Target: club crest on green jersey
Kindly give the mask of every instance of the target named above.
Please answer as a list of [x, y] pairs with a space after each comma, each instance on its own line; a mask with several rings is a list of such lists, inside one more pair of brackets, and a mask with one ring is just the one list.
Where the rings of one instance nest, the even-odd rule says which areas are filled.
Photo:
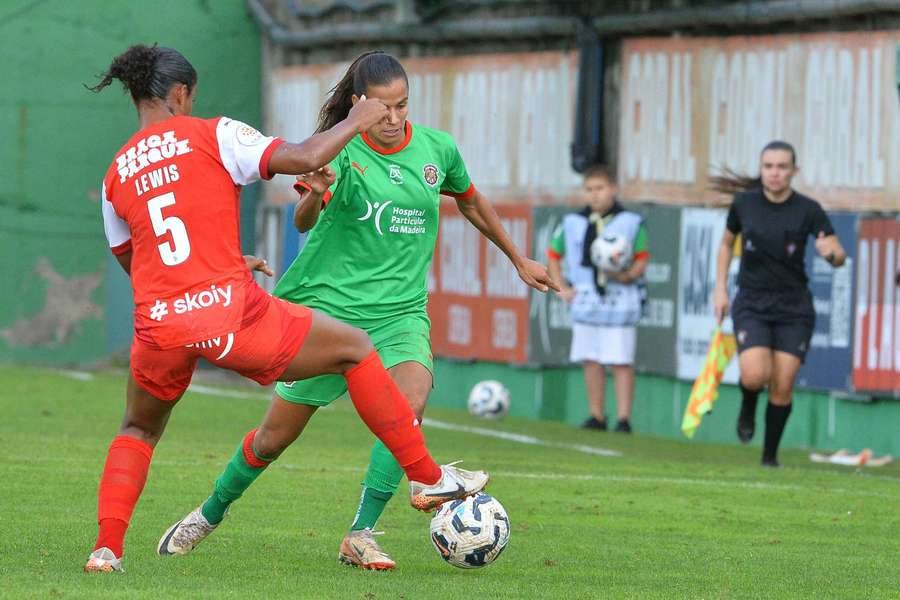
[[398, 165], [389, 165], [389, 176], [390, 180], [393, 184], [400, 185], [404, 183], [403, 175], [401, 169]]
[[430, 163], [423, 166], [423, 177], [425, 181], [429, 186], [433, 187], [437, 184], [438, 178], [438, 169], [436, 165]]

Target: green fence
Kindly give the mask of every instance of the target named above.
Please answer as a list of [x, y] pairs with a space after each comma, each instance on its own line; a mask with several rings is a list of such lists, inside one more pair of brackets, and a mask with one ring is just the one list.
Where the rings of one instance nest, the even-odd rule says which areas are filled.
[[[580, 424], [588, 415], [586, 394], [580, 368], [571, 367], [545, 368], [516, 367], [497, 363], [456, 361], [438, 358], [435, 362], [435, 387], [429, 405], [465, 409], [468, 392], [474, 384], [485, 379], [497, 379], [510, 389], [512, 416], [560, 421], [575, 425]], [[787, 448], [860, 449], [869, 447], [877, 453], [900, 454], [900, 438], [897, 434], [897, 425], [900, 421], [900, 402], [889, 399], [860, 402], [820, 392], [796, 391], [794, 397], [794, 406], [782, 445]], [[632, 421], [635, 430], [641, 433], [684, 439], [680, 431], [681, 420], [690, 391], [691, 383], [659, 376], [638, 375]], [[698, 442], [736, 443], [735, 424], [740, 403], [740, 393], [736, 386], [722, 385], [714, 411], [705, 417], [694, 438]], [[610, 376], [606, 399], [607, 416], [615, 422], [615, 397]], [[763, 395], [759, 408], [758, 422], [762, 423], [765, 400]], [[760, 444], [762, 435], [757, 435], [754, 443]]]
[[[181, 50], [199, 72], [199, 84], [195, 115], [212, 117], [221, 114], [260, 124], [260, 36], [242, 1], [158, 0], [152, 3], [81, 0], [77, 2], [7, 0], [0, 9], [0, 53], [2, 57], [0, 95], [0, 162], [6, 166], [0, 181], [0, 286], [0, 361], [54, 364], [92, 362], [126, 346], [130, 338], [130, 291], [126, 282], [109, 265], [98, 201], [100, 181], [114, 153], [136, 129], [136, 113], [118, 83], [100, 95], [91, 94], [82, 84], [93, 84], [115, 56], [132, 43], [157, 43]], [[249, 190], [243, 197], [243, 232], [248, 247], [252, 243], [255, 190]]]

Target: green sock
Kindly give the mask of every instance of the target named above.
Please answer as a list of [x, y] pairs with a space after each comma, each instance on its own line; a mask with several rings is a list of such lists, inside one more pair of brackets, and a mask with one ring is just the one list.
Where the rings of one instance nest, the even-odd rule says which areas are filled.
[[351, 531], [367, 528], [373, 529], [404, 475], [403, 470], [390, 452], [381, 441], [377, 441], [372, 450], [370, 461], [363, 484], [364, 486], [356, 516], [351, 527]]
[[265, 469], [269, 462], [264, 458], [256, 456], [260, 461], [265, 461], [266, 465], [259, 467], [255, 467], [248, 464], [244, 455], [242, 442], [238, 447], [225, 469], [215, 482], [213, 493], [204, 503], [201, 508], [201, 512], [210, 524], [216, 524], [221, 522], [228, 507], [231, 503], [240, 498], [242, 494], [256, 479]]

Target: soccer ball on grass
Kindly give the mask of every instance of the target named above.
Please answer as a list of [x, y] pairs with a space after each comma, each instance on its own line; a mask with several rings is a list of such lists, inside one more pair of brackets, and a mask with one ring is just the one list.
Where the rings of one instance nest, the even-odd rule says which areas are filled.
[[502, 418], [509, 412], [510, 404], [510, 397], [508, 389], [500, 382], [492, 380], [478, 382], [471, 390], [468, 400], [468, 411], [474, 416], [481, 418], [494, 420]]
[[462, 568], [478, 568], [483, 567], [495, 561], [506, 547], [510, 536], [510, 526], [507, 514], [501, 503], [488, 494], [482, 492], [473, 496], [445, 503], [436, 511], [432, 519], [430, 528], [432, 542], [442, 559], [452, 565]]

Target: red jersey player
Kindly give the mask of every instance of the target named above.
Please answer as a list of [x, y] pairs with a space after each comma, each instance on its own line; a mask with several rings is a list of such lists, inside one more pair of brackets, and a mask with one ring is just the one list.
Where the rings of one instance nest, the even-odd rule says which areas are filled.
[[[412, 505], [425, 511], [449, 499], [474, 494], [485, 486], [488, 475], [435, 464], [428, 452], [421, 431], [408, 403], [383, 367], [366, 333], [315, 311], [270, 297], [253, 282], [250, 268], [271, 273], [263, 260], [241, 256], [239, 242], [239, 195], [242, 186], [278, 173], [303, 174], [324, 167], [352, 137], [382, 120], [388, 111], [377, 99], [360, 101], [342, 123], [297, 145], [265, 136], [246, 124], [222, 117], [208, 120], [190, 117], [198, 76], [188, 61], [175, 49], [135, 45], [116, 58], [94, 91], [100, 91], [117, 78], [130, 93], [138, 112], [140, 129], [117, 153], [102, 183], [102, 210], [109, 246], [131, 277], [135, 303], [135, 327], [125, 415], [117, 435], [110, 446], [100, 483], [98, 509], [99, 535], [84, 571], [121, 571], [125, 532], [145, 481], [154, 447], [163, 433], [172, 408], [185, 392], [199, 357], [265, 384], [280, 380], [291, 381], [328, 373], [340, 373], [347, 379], [351, 400], [363, 420], [393, 453], [408, 475]], [[226, 493], [239, 495], [290, 442], [279, 425], [281, 406], [273, 405], [259, 427], [248, 433], [223, 476]], [[172, 541], [211, 526], [197, 510], [171, 529]]]

